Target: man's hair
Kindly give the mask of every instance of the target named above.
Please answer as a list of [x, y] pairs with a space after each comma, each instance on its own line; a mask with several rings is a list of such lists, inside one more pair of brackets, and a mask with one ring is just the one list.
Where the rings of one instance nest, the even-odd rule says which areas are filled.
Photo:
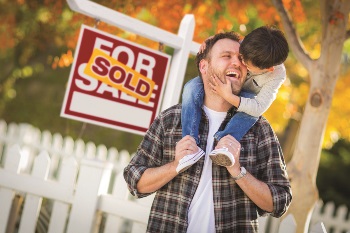
[[263, 69], [269, 68], [283, 63], [286, 59], [288, 55], [289, 50], [288, 43], [282, 31], [272, 26], [263, 26], [253, 30], [243, 40], [240, 46], [240, 52], [244, 61], [247, 62], [251, 62], [253, 66]]
[[237, 33], [232, 31], [230, 32], [225, 32], [216, 34], [213, 36], [205, 40], [205, 48], [202, 52], [198, 52], [196, 58], [196, 65], [200, 76], [201, 76], [200, 67], [199, 69], [199, 64], [202, 59], [209, 59], [210, 57], [210, 53], [212, 48], [217, 41], [223, 39], [230, 39], [234, 41], [239, 42], [240, 40], [240, 35]]

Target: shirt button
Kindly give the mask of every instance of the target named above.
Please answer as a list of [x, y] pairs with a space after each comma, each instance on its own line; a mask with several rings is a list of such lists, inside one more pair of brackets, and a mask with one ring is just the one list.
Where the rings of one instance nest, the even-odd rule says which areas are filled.
[[200, 173], [200, 172], [199, 168], [197, 171], [196, 169], [196, 173]]

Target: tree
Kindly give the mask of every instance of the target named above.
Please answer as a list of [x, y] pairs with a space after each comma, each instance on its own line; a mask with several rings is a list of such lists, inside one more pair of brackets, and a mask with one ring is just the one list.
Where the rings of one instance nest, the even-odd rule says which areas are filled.
[[347, 31], [350, 7], [350, 1], [324, 0], [320, 1], [322, 32], [321, 53], [318, 59], [312, 59], [305, 50], [303, 45], [292, 23], [292, 21], [281, 0], [272, 0], [277, 9], [281, 17], [285, 32], [294, 55], [306, 68], [311, 78], [308, 100], [304, 110], [293, 156], [288, 165], [288, 172], [290, 176], [293, 192], [293, 201], [289, 210], [295, 217], [297, 222], [298, 232], [306, 232], [311, 211], [318, 198], [318, 194], [316, 186], [316, 177], [319, 165], [321, 148], [328, 117], [332, 102], [332, 98], [339, 75], [340, 65], [343, 47], [345, 40], [349, 38], [350, 32]]
[[1, 36], [0, 41], [0, 67], [1, 71], [0, 82], [0, 115], [5, 108], [7, 103], [16, 97], [16, 90], [15, 85], [18, 80], [30, 78], [44, 72], [47, 59], [49, 55], [52, 55], [58, 51], [62, 52], [62, 48], [65, 43], [64, 37], [69, 35], [73, 31], [65, 30], [71, 26], [67, 21], [71, 19], [71, 13], [65, 9], [63, 0], [55, 1], [27, 1], [25, 0], [11, 1], [0, 1], [0, 12], [2, 23], [0, 27]]

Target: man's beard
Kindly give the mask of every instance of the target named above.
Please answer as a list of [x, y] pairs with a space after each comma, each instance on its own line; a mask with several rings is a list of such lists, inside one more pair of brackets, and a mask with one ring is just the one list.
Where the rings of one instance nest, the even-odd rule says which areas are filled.
[[213, 75], [214, 73], [219, 80], [217, 81], [220, 81], [224, 83], [229, 82], [230, 82], [231, 90], [232, 93], [236, 95], [240, 95], [239, 94], [241, 90], [242, 86], [239, 86], [234, 83], [233, 83], [228, 80], [226, 80], [226, 73], [220, 72], [214, 69], [214, 67], [209, 64], [208, 67], [208, 79], [210, 83], [213, 83]]

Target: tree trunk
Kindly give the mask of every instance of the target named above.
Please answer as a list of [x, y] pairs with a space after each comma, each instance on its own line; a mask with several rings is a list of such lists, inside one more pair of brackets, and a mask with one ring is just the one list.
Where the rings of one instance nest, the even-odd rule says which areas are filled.
[[[329, 103], [323, 103], [323, 107], [319, 108], [316, 108], [308, 101], [303, 115], [295, 148], [292, 159], [287, 166], [289, 176], [291, 181], [293, 196], [293, 200], [288, 213], [292, 213], [296, 220], [297, 224], [297, 232], [307, 232], [309, 220], [310, 220], [312, 208], [318, 199], [318, 192], [316, 186], [316, 176], [319, 163], [322, 141], [329, 110], [326, 106], [331, 104]], [[311, 94], [309, 99], [312, 99]]]
[[285, 129], [282, 135], [278, 135], [279, 140], [281, 145], [285, 160], [288, 163], [291, 159], [292, 158], [295, 146], [295, 142], [297, 138], [298, 131], [300, 127], [300, 119], [290, 118], [288, 124]]
[[350, 1], [328, 0], [320, 0], [322, 29], [321, 54], [317, 60], [312, 60], [305, 51], [290, 18], [283, 5], [282, 0], [272, 0], [282, 18], [282, 22], [292, 51], [296, 58], [305, 66], [309, 73], [310, 77], [310, 90], [308, 98], [302, 118], [293, 156], [287, 166], [288, 172], [291, 182], [293, 194], [293, 201], [287, 213], [292, 213], [296, 220], [298, 233], [307, 233], [309, 222], [314, 205], [318, 199], [318, 193], [316, 185], [316, 177], [318, 169], [323, 139], [332, 100], [334, 89], [338, 78], [343, 45], [348, 36], [347, 29], [350, 7]]

